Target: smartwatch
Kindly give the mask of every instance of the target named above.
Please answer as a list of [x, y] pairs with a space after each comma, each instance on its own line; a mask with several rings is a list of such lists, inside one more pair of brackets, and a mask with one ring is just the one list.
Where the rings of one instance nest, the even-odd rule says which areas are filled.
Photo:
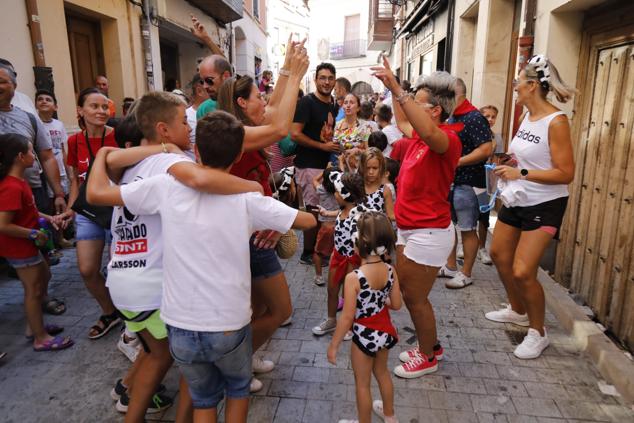
[[525, 180], [527, 179], [528, 174], [528, 170], [526, 169], [521, 169], [520, 172], [520, 179]]

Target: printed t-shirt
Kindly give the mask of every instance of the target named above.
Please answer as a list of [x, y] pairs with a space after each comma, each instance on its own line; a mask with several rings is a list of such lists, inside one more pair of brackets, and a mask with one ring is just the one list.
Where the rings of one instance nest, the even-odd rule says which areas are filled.
[[209, 113], [212, 112], [216, 111], [217, 107], [217, 103], [215, 100], [211, 99], [207, 99], [199, 106], [196, 112], [196, 119], [199, 120]]
[[[492, 142], [493, 136], [488, 121], [484, 117], [466, 98], [454, 111], [453, 115], [446, 121], [450, 124], [459, 123], [464, 124], [464, 129], [459, 133], [459, 137], [462, 144], [462, 156], [468, 155], [479, 146], [487, 142]], [[486, 175], [484, 166], [486, 160], [478, 163], [457, 168], [454, 183], [457, 185], [466, 185], [479, 188], [486, 188]]]
[[270, 197], [265, 197], [258, 193], [248, 193], [232, 195], [216, 195], [197, 192], [181, 184], [169, 175], [160, 175], [122, 186], [121, 194], [128, 210], [134, 214], [161, 214], [163, 241], [163, 261], [164, 275], [161, 318], [171, 326], [193, 331], [225, 331], [241, 329], [251, 321], [251, 283], [249, 241], [253, 231], [271, 229], [283, 233], [287, 232], [297, 216], [297, 211]]
[[[114, 304], [117, 308], [137, 312], [159, 309], [161, 303], [163, 280], [163, 244], [161, 218], [159, 214], [143, 215], [135, 215], [125, 207], [114, 207], [111, 227], [112, 235], [112, 256], [109, 263], [106, 285], [109, 289]], [[166, 174], [172, 165], [182, 162], [192, 162], [187, 156], [176, 154], [155, 154], [126, 170], [120, 182], [122, 186], [138, 180], [144, 180], [156, 175]]]
[[[79, 132], [70, 136], [68, 141], [67, 164], [75, 168], [80, 184], [86, 179], [86, 173], [90, 164], [90, 155], [86, 141], [84, 132]], [[113, 147], [118, 148], [114, 135], [115, 131], [112, 130], [103, 137], [103, 146]], [[92, 152], [95, 157], [102, 144], [102, 136], [90, 137], [90, 144]]]
[[251, 151], [249, 152], [244, 152], [239, 162], [235, 163], [231, 168], [230, 173], [241, 178], [258, 182], [263, 187], [265, 196], [272, 196], [272, 191], [269, 184], [269, 179], [270, 171], [266, 160], [260, 151]]
[[[11, 211], [15, 212], [11, 223], [23, 227], [31, 229], [38, 229], [38, 213], [32, 191], [28, 183], [24, 180], [13, 177], [8, 175], [0, 181], [0, 211]], [[0, 234], [0, 256], [9, 258], [18, 259], [32, 257], [37, 255], [38, 251], [33, 241], [25, 238], [18, 238]]]
[[[314, 141], [320, 141], [321, 130], [328, 117], [328, 113], [332, 114], [334, 123], [334, 118], [337, 113], [337, 105], [333, 102], [327, 103], [320, 101], [312, 92], [299, 100], [293, 121], [295, 123], [304, 123], [302, 133]], [[295, 162], [295, 166], [302, 168], [325, 169], [329, 161], [331, 153], [317, 149], [307, 147], [297, 144]]]
[[462, 145], [456, 133], [445, 125], [439, 125], [440, 129], [447, 134], [449, 141], [448, 149], [442, 154], [434, 153], [414, 131], [413, 142], [402, 161], [399, 174], [399, 189], [395, 209], [396, 222], [399, 229], [408, 230], [427, 228], [447, 228], [451, 221], [448, 193], [453, 180], [458, 161], [461, 156]]
[[[11, 133], [15, 133], [25, 136], [33, 145], [36, 153], [46, 150], [50, 150], [52, 147], [50, 136], [39, 117], [35, 114], [33, 114], [36, 124], [37, 134], [28, 113], [16, 106], [9, 111], [0, 111], [0, 134]], [[31, 168], [26, 169], [24, 176], [27, 181], [32, 188], [38, 188], [42, 187], [40, 173], [42, 170], [39, 161], [36, 156], [36, 160]]]
[[[64, 159], [63, 149], [67, 141], [68, 137], [63, 123], [57, 119], [53, 119], [48, 122], [43, 122], [44, 126], [49, 133], [52, 145], [52, 149], [58, 165], [61, 179], [60, 181], [65, 193], [68, 193], [68, 183], [66, 179], [66, 171]], [[49, 197], [53, 197], [54, 195], [53, 191], [48, 186], [48, 193]]]
[[372, 129], [369, 123], [370, 122], [358, 120], [354, 126], [347, 126], [347, 121], [343, 120], [337, 123], [334, 130], [333, 141], [338, 143], [344, 151], [345, 150], [355, 148], [362, 148], [367, 141], [372, 131]]

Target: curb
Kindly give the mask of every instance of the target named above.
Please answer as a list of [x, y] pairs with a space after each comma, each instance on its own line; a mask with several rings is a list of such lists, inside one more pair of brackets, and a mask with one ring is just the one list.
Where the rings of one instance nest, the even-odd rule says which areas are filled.
[[615, 386], [618, 391], [628, 403], [634, 403], [634, 362], [628, 359], [624, 354], [596, 325], [569, 296], [567, 290], [551, 278], [546, 271], [540, 268], [537, 277], [544, 289], [547, 307], [553, 313], [564, 329], [570, 333], [581, 350], [587, 354], [598, 369], [601, 375], [610, 383]]

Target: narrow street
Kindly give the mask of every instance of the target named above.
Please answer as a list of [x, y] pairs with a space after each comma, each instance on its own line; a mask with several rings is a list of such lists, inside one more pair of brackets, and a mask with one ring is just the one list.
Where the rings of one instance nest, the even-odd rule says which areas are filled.
[[[464, 290], [452, 291], [444, 288], [444, 280], [438, 279], [431, 297], [436, 313], [445, 356], [438, 372], [418, 379], [406, 380], [394, 377], [396, 412], [401, 422], [567, 422], [587, 421], [634, 422], [634, 411], [620, 403], [620, 398], [602, 394], [599, 388], [601, 377], [589, 359], [577, 352], [570, 337], [564, 333], [552, 315], [546, 313], [551, 345], [539, 359], [522, 361], [512, 355], [513, 348], [524, 337], [524, 329], [511, 325], [498, 324], [484, 320], [483, 313], [499, 306], [503, 299], [503, 290], [493, 267], [476, 263], [474, 284]], [[9, 423], [113, 422], [124, 421], [110, 398], [110, 390], [117, 378], [121, 378], [130, 363], [115, 347], [120, 333], [117, 329], [99, 341], [88, 341], [87, 333], [98, 317], [97, 306], [84, 287], [77, 270], [74, 249], [65, 250], [61, 263], [52, 268], [51, 294], [66, 301], [68, 310], [63, 316], [47, 316], [47, 322], [63, 325], [76, 342], [74, 348], [54, 353], [35, 353], [24, 337], [23, 291], [19, 281], [5, 278], [0, 279], [0, 346], [9, 354], [0, 364], [0, 420]], [[276, 363], [275, 371], [260, 376], [265, 387], [251, 399], [249, 422], [329, 422], [356, 416], [354, 382], [347, 346], [341, 349], [337, 367], [330, 365], [325, 358], [329, 337], [316, 338], [309, 329], [319, 323], [325, 311], [325, 288], [313, 285], [313, 267], [300, 265], [297, 256], [285, 263], [294, 309], [292, 325], [279, 330], [260, 354]], [[400, 332], [399, 345], [390, 353], [390, 368], [398, 363], [398, 353], [414, 343], [411, 320], [404, 307], [392, 316]], [[172, 368], [165, 383], [169, 394], [174, 396], [177, 386], [177, 370]], [[148, 420], [171, 422], [176, 412], [173, 407], [161, 415], [148, 415]]]

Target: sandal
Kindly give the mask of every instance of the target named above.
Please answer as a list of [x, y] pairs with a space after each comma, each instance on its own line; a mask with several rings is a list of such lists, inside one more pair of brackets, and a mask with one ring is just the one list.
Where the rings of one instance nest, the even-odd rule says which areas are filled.
[[[97, 334], [93, 335], [89, 334], [88, 338], [93, 340], [98, 339], [104, 336], [115, 326], [121, 322], [121, 319], [116, 312], [109, 315], [102, 315], [100, 316], [97, 324], [91, 327], [90, 331], [93, 331]], [[102, 326], [99, 325], [100, 322]]]
[[[50, 336], [54, 336], [59, 334], [64, 331], [64, 328], [53, 324], [45, 324], [44, 329]], [[32, 335], [25, 335], [25, 338], [30, 341], [34, 341], [34, 336]]]
[[62, 338], [61, 336], [55, 336], [54, 338], [50, 339], [39, 345], [33, 345], [33, 350], [37, 352], [48, 351], [55, 351], [65, 349], [71, 347], [74, 343], [71, 338], [67, 337]]
[[60, 315], [66, 312], [66, 307], [64, 302], [56, 298], [52, 298], [42, 303], [42, 310], [47, 313], [53, 315]]

